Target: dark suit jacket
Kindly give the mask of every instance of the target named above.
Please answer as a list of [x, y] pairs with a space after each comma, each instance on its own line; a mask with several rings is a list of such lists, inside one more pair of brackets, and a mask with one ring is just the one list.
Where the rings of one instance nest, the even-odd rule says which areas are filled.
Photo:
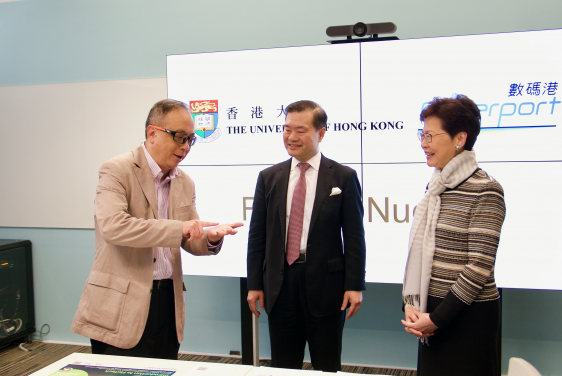
[[[315, 198], [308, 237], [306, 267], [306, 292], [310, 312], [317, 317], [333, 314], [340, 309], [345, 291], [354, 291], [365, 290], [365, 259], [366, 253], [363, 223], [363, 210], [360, 187], [356, 172], [352, 169], [322, 156], [319, 171]], [[291, 159], [264, 170], [259, 174], [254, 198], [252, 215], [249, 233], [247, 263], [247, 282], [248, 290], [264, 290], [265, 297], [266, 313], [270, 313], [280, 292], [284, 274], [287, 194], [291, 163]], [[330, 196], [333, 187], [341, 189], [341, 194]]]

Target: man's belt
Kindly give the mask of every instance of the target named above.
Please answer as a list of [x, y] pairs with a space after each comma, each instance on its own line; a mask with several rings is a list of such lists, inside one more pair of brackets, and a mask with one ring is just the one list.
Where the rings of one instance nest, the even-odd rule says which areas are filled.
[[152, 289], [154, 290], [159, 289], [172, 289], [173, 287], [173, 280], [171, 279], [165, 279], [161, 280], [153, 280], [153, 285]]

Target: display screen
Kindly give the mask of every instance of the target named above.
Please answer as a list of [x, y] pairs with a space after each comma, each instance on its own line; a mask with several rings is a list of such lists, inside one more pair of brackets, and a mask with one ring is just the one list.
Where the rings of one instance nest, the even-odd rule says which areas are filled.
[[425, 156], [415, 133], [424, 126], [418, 121], [421, 110], [432, 98], [464, 94], [477, 103], [482, 115], [482, 128], [474, 148], [480, 167], [500, 182], [504, 189], [507, 212], [501, 234], [496, 263], [496, 279], [499, 287], [539, 289], [562, 289], [562, 275], [555, 270], [562, 263], [561, 220], [562, 201], [557, 191], [562, 181], [562, 92], [558, 88], [562, 78], [562, 30], [540, 31], [301, 47], [167, 56], [168, 97], [190, 103], [198, 140], [180, 167], [196, 181], [197, 207], [201, 220], [245, 223], [236, 236], [227, 237], [222, 250], [217, 257], [197, 257], [183, 253], [183, 274], [246, 277], [247, 240], [255, 185], [260, 171], [289, 158], [283, 144], [284, 107], [300, 99], [313, 100], [322, 106], [328, 115], [328, 130], [319, 148], [324, 155], [356, 170], [363, 189], [364, 219], [367, 249], [367, 282], [402, 283], [408, 250], [407, 246], [414, 208], [423, 196], [433, 171], [425, 162]]

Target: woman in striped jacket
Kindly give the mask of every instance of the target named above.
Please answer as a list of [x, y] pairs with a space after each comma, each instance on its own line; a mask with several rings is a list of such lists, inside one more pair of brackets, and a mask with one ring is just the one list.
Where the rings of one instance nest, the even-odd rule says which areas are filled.
[[494, 278], [494, 266], [501, 228], [505, 217], [505, 206], [502, 186], [478, 166], [473, 147], [480, 130], [480, 112], [475, 103], [465, 96], [460, 95], [453, 98], [434, 98], [419, 116], [425, 127], [418, 134], [429, 166], [435, 169], [425, 195], [417, 207], [410, 235], [408, 260], [404, 280], [403, 295], [405, 318], [402, 322], [407, 332], [419, 337], [418, 376], [500, 375], [499, 341], [500, 308], [499, 295]]

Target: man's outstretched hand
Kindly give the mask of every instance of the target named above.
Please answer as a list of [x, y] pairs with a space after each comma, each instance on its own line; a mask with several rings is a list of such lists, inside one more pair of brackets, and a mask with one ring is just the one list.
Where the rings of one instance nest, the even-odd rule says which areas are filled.
[[235, 229], [244, 225], [244, 224], [240, 222], [236, 222], [238, 223], [225, 224], [217, 226], [208, 230], [207, 239], [211, 244], [215, 244], [219, 243], [222, 238], [226, 235], [234, 235], [239, 231]]
[[183, 227], [182, 228], [182, 236], [188, 239], [188, 241], [192, 241], [198, 239], [202, 237], [204, 233], [203, 227], [215, 226], [219, 224], [216, 222], [209, 222], [197, 220], [189, 220], [191, 221], [186, 221], [182, 223]]

